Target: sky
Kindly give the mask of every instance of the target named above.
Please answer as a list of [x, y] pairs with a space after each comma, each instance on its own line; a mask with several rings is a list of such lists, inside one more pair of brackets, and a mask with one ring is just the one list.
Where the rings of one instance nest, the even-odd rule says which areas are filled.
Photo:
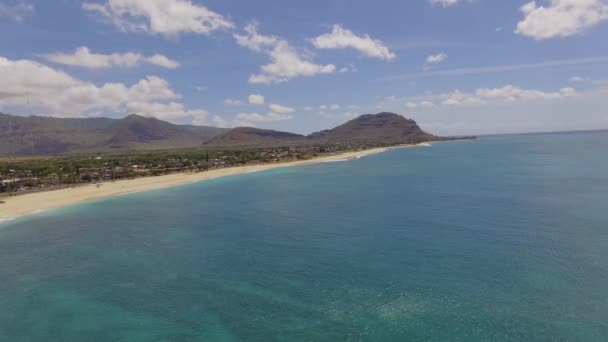
[[598, 129], [608, 127], [608, 0], [307, 0], [0, 0], [0, 111], [13, 114], [64, 117], [123, 117], [133, 113], [178, 123], [228, 127], [247, 126], [308, 133], [336, 126], [363, 114], [390, 111], [415, 119], [427, 132], [444, 135], [483, 134]]

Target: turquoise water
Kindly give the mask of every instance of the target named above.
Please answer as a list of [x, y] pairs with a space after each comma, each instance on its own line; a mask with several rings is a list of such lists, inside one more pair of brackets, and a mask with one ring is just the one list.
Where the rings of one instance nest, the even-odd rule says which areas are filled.
[[347, 162], [322, 164], [254, 173], [169, 189], [125, 196], [37, 215], [0, 226], [0, 340], [5, 341], [349, 341], [439, 341], [536, 340], [603, 341], [608, 337], [608, 133], [589, 133], [496, 137], [467, 142], [440, 143], [428, 148], [402, 149]]

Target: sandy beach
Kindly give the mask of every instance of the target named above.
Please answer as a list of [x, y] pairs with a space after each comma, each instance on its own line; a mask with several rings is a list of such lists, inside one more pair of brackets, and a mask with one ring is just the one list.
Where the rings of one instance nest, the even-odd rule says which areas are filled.
[[[379, 153], [398, 147], [388, 147], [386, 148], [377, 148], [360, 151], [335, 154], [316, 158], [308, 160], [269, 164], [252, 165], [226, 168], [197, 173], [185, 173], [173, 174], [155, 177], [148, 177], [110, 182], [103, 182], [99, 187], [95, 184], [85, 185], [69, 188], [32, 193], [8, 197], [0, 197], [0, 201], [6, 202], [0, 204], [0, 222], [42, 211], [68, 206], [98, 199], [144, 191], [165, 188], [245, 173], [267, 170], [277, 168], [344, 160], [363, 157], [367, 155]], [[399, 147], [411, 147], [416, 145], [407, 145]]]

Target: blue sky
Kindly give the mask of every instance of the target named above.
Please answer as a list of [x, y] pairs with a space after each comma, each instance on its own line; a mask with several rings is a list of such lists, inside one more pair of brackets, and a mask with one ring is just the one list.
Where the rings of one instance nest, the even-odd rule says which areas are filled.
[[133, 112], [178, 123], [204, 124], [231, 127], [245, 125], [307, 133], [340, 124], [360, 114], [392, 111], [417, 120], [425, 129], [438, 134], [474, 134], [608, 128], [608, 0], [541, 0], [537, 1], [459, 0], [312, 1], [230, 0], [0, 0], [0, 110], [7, 113], [75, 117], [105, 116], [122, 117]]

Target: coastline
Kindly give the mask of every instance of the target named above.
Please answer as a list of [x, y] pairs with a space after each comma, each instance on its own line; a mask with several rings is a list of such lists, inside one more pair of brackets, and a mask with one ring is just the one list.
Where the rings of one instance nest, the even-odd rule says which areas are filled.
[[52, 190], [0, 198], [4, 203], [0, 204], [0, 223], [9, 221], [16, 218], [44, 211], [111, 197], [152, 190], [167, 188], [229, 176], [286, 167], [307, 165], [328, 162], [334, 162], [360, 158], [368, 155], [380, 153], [393, 149], [429, 145], [419, 144], [376, 148], [359, 151], [341, 153], [305, 160], [268, 164], [249, 165], [225, 168], [196, 173], [182, 173], [151, 177], [147, 177], [111, 182], [102, 182], [100, 188], [95, 184], [84, 185], [71, 188]]

